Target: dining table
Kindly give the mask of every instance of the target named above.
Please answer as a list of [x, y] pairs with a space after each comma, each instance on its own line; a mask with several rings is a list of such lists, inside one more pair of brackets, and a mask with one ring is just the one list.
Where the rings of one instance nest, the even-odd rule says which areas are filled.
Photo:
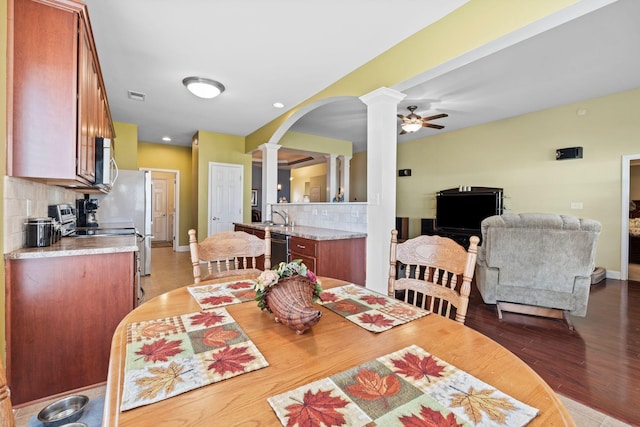
[[[534, 370], [503, 346], [463, 324], [433, 313], [379, 333], [368, 331], [321, 305], [317, 304], [323, 315], [318, 323], [301, 334], [274, 320], [273, 314], [259, 309], [255, 300], [224, 306], [269, 363], [266, 367], [194, 389], [158, 402], [121, 411], [126, 364], [127, 326], [132, 323], [202, 311], [201, 307], [184, 286], [151, 299], [130, 312], [118, 325], [112, 340], [102, 426], [276, 426], [283, 425], [266, 399], [327, 377], [408, 346], [415, 345], [525, 404], [539, 410], [528, 426], [575, 426], [574, 421], [556, 394]], [[318, 277], [324, 290], [347, 285], [344, 281], [326, 277]], [[226, 278], [198, 283], [216, 283], [230, 280]], [[256, 278], [242, 275], [237, 280]]]

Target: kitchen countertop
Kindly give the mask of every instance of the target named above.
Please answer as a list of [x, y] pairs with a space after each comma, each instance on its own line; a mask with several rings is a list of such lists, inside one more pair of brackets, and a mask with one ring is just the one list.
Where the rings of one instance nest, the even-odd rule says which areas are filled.
[[75, 237], [63, 237], [58, 242], [46, 247], [25, 247], [5, 254], [5, 259], [28, 259], [69, 256], [88, 255], [138, 251], [137, 241], [135, 235], [128, 235], [124, 236]]
[[259, 223], [235, 223], [238, 225], [263, 230], [267, 227], [270, 227], [271, 233], [281, 233], [286, 235], [304, 238], [314, 240], [335, 240], [361, 238], [365, 238], [368, 234], [360, 232], [354, 232], [342, 230], [321, 228], [306, 226], [297, 226], [269, 225], [261, 222]]

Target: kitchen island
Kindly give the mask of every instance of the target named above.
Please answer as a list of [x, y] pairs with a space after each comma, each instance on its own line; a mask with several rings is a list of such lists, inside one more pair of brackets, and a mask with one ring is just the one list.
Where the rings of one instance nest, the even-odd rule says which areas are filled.
[[[272, 243], [272, 267], [276, 266], [277, 262], [285, 260], [274, 258], [279, 251], [276, 246], [278, 241], [284, 241], [286, 246], [285, 252], [287, 260], [302, 259], [306, 266], [318, 275], [329, 276], [342, 280], [361, 285], [365, 285], [366, 267], [366, 233], [296, 225], [297, 226], [270, 225], [266, 223], [237, 223], [234, 228], [238, 231], [243, 231], [260, 236], [266, 227], [270, 228]], [[279, 239], [279, 235], [284, 237]]]
[[65, 237], [48, 247], [24, 248], [5, 254], [7, 345], [7, 379], [12, 392], [12, 402], [15, 406], [53, 395], [94, 385], [106, 381], [111, 338], [118, 324], [137, 304], [136, 256], [138, 248], [135, 236]]

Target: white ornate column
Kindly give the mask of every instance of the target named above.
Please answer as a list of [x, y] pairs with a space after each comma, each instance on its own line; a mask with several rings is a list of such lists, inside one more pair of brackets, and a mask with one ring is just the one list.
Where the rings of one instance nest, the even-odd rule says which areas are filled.
[[267, 204], [273, 204], [277, 203], [278, 160], [278, 151], [281, 145], [270, 143], [265, 143], [260, 146], [262, 153], [262, 205], [261, 205], [263, 221], [271, 220], [271, 210], [266, 208]]
[[406, 95], [395, 90], [382, 87], [359, 98], [367, 105], [367, 206], [366, 275], [366, 286], [383, 294], [387, 294], [387, 282], [389, 267], [389, 250], [391, 231], [395, 226], [396, 204], [396, 170], [397, 148], [397, 105]]
[[344, 199], [345, 202], [349, 202], [350, 176], [350, 164], [351, 156], [343, 156], [345, 155], [339, 156], [341, 165], [340, 170], [340, 187], [343, 191]]
[[326, 193], [328, 202], [332, 202], [333, 198], [338, 191], [337, 170], [337, 154], [326, 154], [327, 162], [327, 183]]

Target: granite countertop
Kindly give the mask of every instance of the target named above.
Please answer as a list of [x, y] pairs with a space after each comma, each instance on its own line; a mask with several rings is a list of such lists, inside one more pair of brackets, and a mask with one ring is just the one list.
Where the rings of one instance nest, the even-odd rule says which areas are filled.
[[363, 238], [367, 236], [366, 233], [314, 227], [297, 225], [293, 226], [269, 225], [262, 223], [235, 223], [238, 225], [263, 230], [269, 226], [272, 233], [281, 233], [286, 235], [304, 238], [314, 240], [337, 240], [346, 239]]
[[75, 237], [64, 237], [50, 246], [44, 247], [25, 247], [5, 254], [5, 259], [28, 259], [69, 256], [101, 254], [138, 251], [137, 241], [135, 235], [128, 235], [124, 236]]

